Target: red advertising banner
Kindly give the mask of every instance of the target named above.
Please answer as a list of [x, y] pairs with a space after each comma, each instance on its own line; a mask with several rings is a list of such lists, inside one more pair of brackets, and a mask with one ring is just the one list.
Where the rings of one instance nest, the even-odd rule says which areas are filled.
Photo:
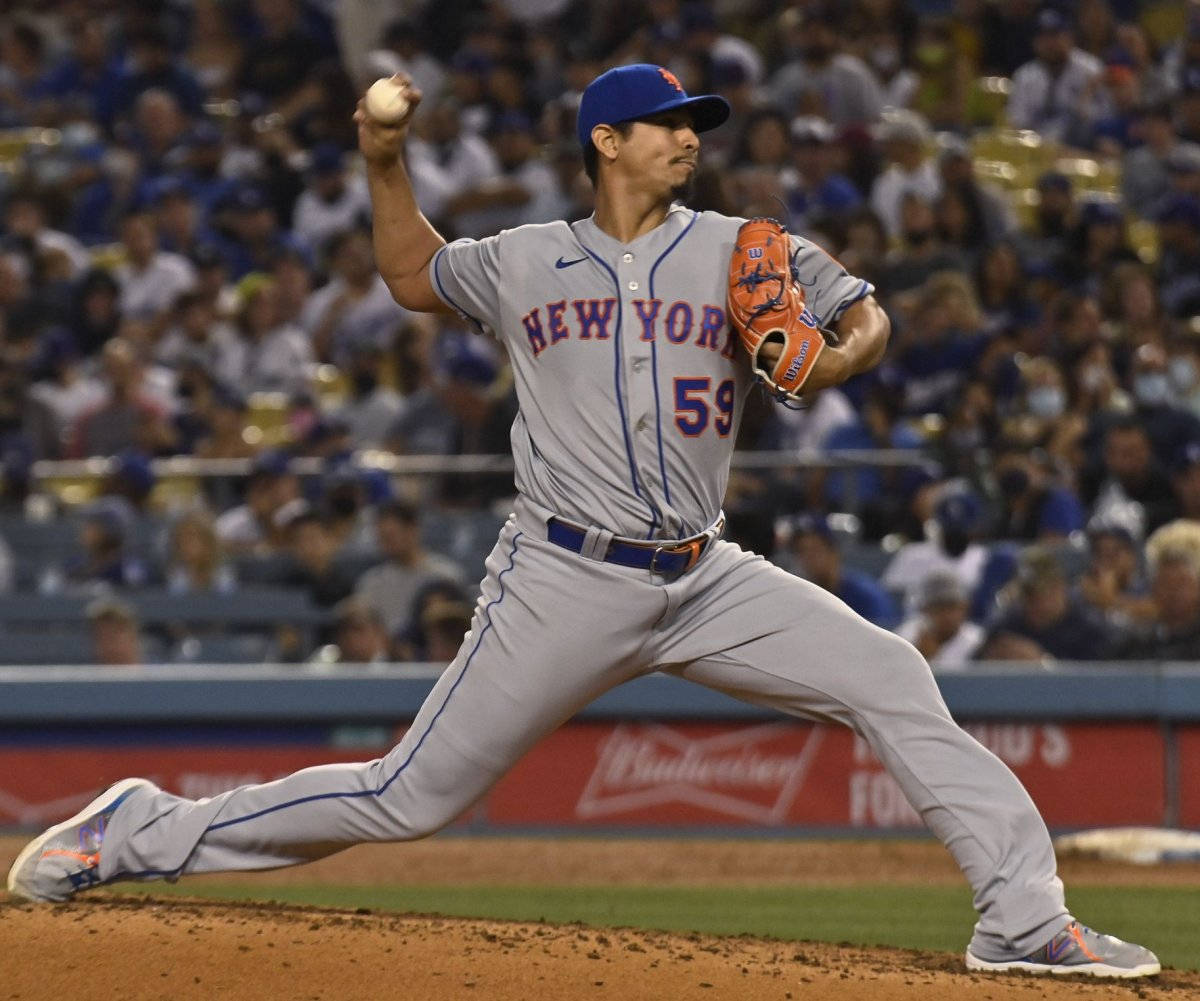
[[[500, 830], [528, 826], [571, 828], [830, 827], [882, 830], [920, 828], [921, 822], [863, 740], [843, 728], [784, 721], [753, 725], [726, 723], [570, 723], [532, 749], [471, 814], [472, 822]], [[41, 828], [72, 813], [106, 784], [129, 775], [144, 775], [173, 792], [195, 799], [243, 784], [269, 781], [313, 764], [373, 758], [387, 748], [147, 746], [55, 749], [0, 748], [0, 827]], [[1017, 772], [1051, 827], [1161, 824], [1165, 813], [1164, 744], [1158, 727], [1149, 723], [985, 723], [966, 728]], [[1200, 768], [1188, 768], [1187, 761], [1200, 762], [1200, 726], [1181, 731], [1185, 825], [1200, 826]]]
[[[920, 820], [863, 740], [844, 728], [783, 722], [760, 725], [702, 724], [572, 724], [542, 742], [504, 778], [489, 797], [485, 813], [492, 825], [603, 826], [832, 826], [883, 830], [922, 827]], [[1165, 808], [1164, 747], [1158, 728], [1150, 724], [1065, 724], [990, 723], [969, 725], [966, 729], [1015, 770], [1052, 827], [1162, 823]]]
[[1179, 771], [1180, 809], [1178, 826], [1193, 829], [1200, 828], [1200, 726], [1185, 726], [1177, 728], [1177, 743], [1179, 758]]

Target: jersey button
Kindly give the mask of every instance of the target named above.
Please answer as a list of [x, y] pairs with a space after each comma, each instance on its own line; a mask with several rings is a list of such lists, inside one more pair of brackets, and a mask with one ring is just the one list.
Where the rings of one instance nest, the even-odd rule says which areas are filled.
[[622, 259], [624, 263], [631, 263], [634, 259], [634, 255], [628, 252], [623, 255]]
[[640, 418], [636, 424], [636, 431], [643, 432], [647, 430], [649, 426], [648, 421], [644, 418]]
[[640, 372], [644, 367], [645, 363], [645, 359], [635, 359], [632, 363], [632, 367], [634, 371]]
[[636, 280], [628, 282], [628, 287], [630, 291], [637, 291], [639, 288], [639, 284]]

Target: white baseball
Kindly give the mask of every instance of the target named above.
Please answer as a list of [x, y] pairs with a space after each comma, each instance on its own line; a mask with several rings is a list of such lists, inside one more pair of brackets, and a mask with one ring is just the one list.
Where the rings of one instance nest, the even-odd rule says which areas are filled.
[[366, 92], [364, 99], [365, 109], [373, 120], [382, 125], [393, 125], [402, 120], [409, 110], [409, 103], [402, 85], [389, 77], [376, 80]]

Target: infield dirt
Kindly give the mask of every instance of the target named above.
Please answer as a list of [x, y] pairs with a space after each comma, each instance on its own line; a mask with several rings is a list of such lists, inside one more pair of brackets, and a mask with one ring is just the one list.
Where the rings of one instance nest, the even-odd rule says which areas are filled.
[[[96, 894], [62, 906], [0, 905], [0, 1001], [60, 1001], [64, 998], [188, 1001], [217, 998], [331, 1001], [384, 999], [621, 999], [627, 1001], [704, 998], [905, 1001], [980, 998], [990, 1001], [1121, 998], [1176, 1001], [1200, 997], [1200, 973], [1168, 971], [1158, 978], [1129, 985], [966, 974], [955, 954], [532, 923], [470, 920], [172, 898], [127, 899]], [[239, 878], [249, 883], [301, 882], [340, 885], [503, 884], [614, 885], [752, 884], [957, 883], [962, 879], [940, 845], [908, 842], [754, 842], [440, 838], [410, 846], [364, 846], [309, 866]], [[1150, 869], [1068, 860], [1061, 868], [1069, 883], [1200, 885], [1200, 865]], [[22, 841], [0, 838], [0, 871], [6, 871]]]

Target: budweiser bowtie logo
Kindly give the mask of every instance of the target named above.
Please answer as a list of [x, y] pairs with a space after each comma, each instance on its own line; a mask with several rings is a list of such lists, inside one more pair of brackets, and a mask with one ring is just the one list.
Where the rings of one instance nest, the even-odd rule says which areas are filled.
[[666, 726], [620, 724], [600, 746], [598, 762], [576, 805], [577, 817], [590, 818], [674, 804], [687, 804], [754, 823], [775, 824], [783, 823], [816, 755], [824, 731], [818, 725], [804, 730], [791, 723], [773, 723], [759, 726], [737, 728], [701, 738], [691, 738]]

